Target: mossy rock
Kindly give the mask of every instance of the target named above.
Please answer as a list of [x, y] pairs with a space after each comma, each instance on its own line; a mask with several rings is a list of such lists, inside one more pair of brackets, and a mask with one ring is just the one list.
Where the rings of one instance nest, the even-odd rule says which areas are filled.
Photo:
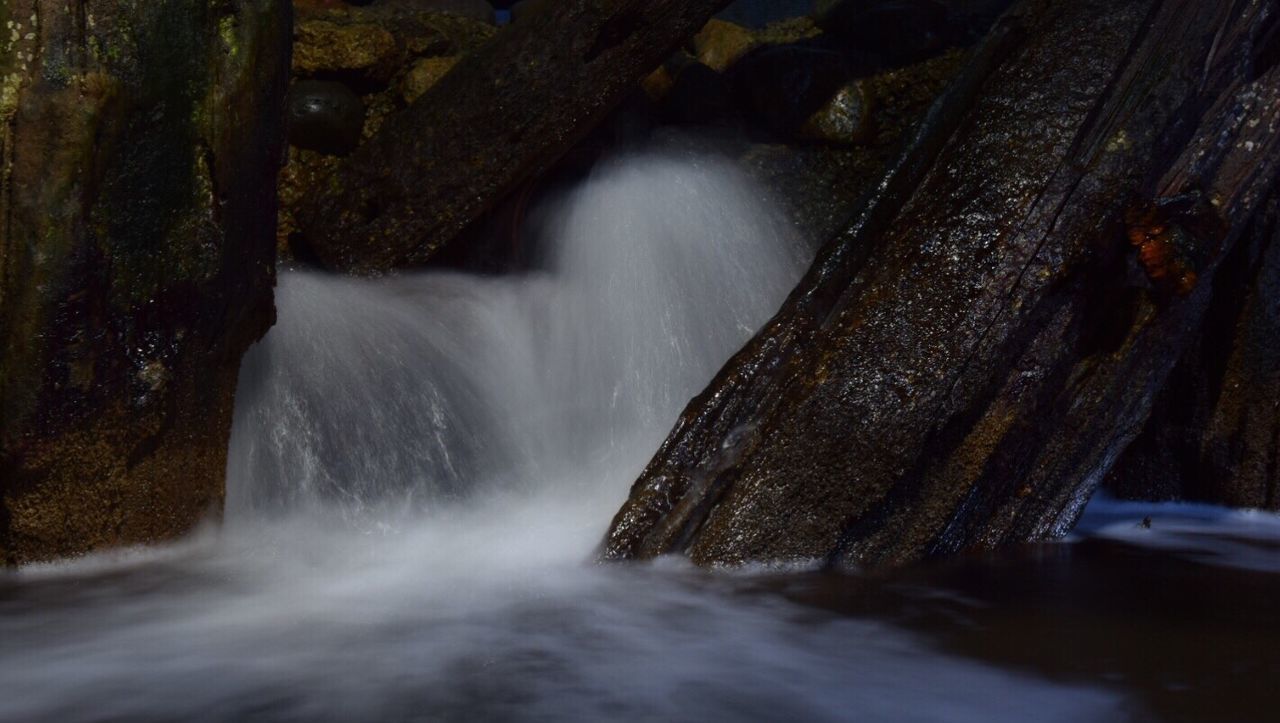
[[14, 40], [0, 44], [3, 186], [0, 190], [0, 410], [0, 557], [9, 565], [100, 548], [169, 539], [219, 510], [234, 386], [240, 355], [272, 322], [274, 180], [283, 146], [283, 102], [289, 58], [290, 3], [280, 0], [178, 0], [152, 4], [87, 1], [82, 12], [42, 15], [37, 0], [16, 0], [7, 4]]

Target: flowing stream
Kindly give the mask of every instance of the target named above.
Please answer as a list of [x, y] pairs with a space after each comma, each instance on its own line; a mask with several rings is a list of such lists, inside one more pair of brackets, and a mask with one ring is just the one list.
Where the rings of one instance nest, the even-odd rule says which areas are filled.
[[[438, 272], [362, 281], [297, 271], [281, 273], [278, 324], [249, 354], [243, 366], [232, 441], [225, 521], [168, 548], [109, 554], [0, 575], [0, 721], [293, 720], [646, 720], [1073, 721], [1178, 718], [1179, 700], [1200, 701], [1219, 689], [1135, 674], [1148, 668], [1100, 662], [1051, 636], [1072, 614], [1009, 627], [1026, 609], [1043, 609], [1044, 560], [1083, 560], [1077, 552], [1121, 540], [1146, 511], [1111, 505], [1078, 542], [1043, 547], [1036, 557], [990, 558], [958, 577], [968, 581], [1005, 568], [1024, 588], [992, 599], [946, 570], [878, 581], [763, 570], [710, 574], [670, 559], [642, 566], [597, 566], [592, 554], [631, 484], [684, 405], [775, 310], [805, 268], [809, 253], [759, 188], [717, 158], [650, 154], [616, 159], [542, 212], [535, 270], [500, 278]], [[1254, 574], [1275, 591], [1275, 551], [1250, 544]], [[1261, 651], [1246, 661], [1260, 681], [1280, 668]], [[992, 644], [1016, 638], [1032, 649], [1025, 660], [993, 649]], [[1129, 629], [1082, 603], [1094, 616], [1081, 629]], [[1097, 579], [1094, 569], [1076, 564], [1067, 577]], [[1246, 518], [1271, 534], [1273, 517]], [[1053, 665], [1059, 652], [1079, 665]]]

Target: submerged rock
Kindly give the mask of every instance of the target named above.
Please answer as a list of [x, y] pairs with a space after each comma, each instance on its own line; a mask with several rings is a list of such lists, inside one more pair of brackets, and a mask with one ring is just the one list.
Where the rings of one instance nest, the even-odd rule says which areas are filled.
[[170, 540], [221, 509], [232, 401], [241, 354], [273, 320], [272, 296], [276, 174], [284, 146], [284, 101], [289, 61], [290, 4], [284, 0], [172, 0], [161, 3], [80, 2], [75, 13], [32, 0], [7, 3], [13, 39], [0, 50], [0, 73], [5, 77], [0, 144], [4, 148], [0, 235], [0, 562], [18, 564], [115, 546]]

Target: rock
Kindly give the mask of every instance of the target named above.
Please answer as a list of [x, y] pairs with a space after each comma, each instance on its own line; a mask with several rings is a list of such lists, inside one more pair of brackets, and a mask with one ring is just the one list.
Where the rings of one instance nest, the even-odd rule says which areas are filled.
[[32, 0], [7, 3], [13, 40], [0, 49], [2, 171], [0, 241], [0, 560], [11, 565], [83, 553], [99, 548], [170, 540], [221, 509], [231, 411], [241, 354], [273, 321], [275, 178], [284, 149], [284, 99], [289, 70], [290, 4], [282, 0], [171, 0], [161, 3], [83, 2], [73, 12]]
[[693, 39], [694, 55], [700, 63], [717, 72], [723, 72], [759, 43], [756, 38], [749, 30], [736, 24], [713, 18], [704, 27]]
[[339, 87], [328, 84], [326, 93], [312, 98], [313, 106], [298, 108], [308, 120], [292, 132], [296, 146], [279, 181], [281, 205], [277, 235], [279, 257], [286, 260], [295, 260], [294, 250], [306, 248], [297, 232], [296, 206], [311, 195], [335, 168], [330, 154], [347, 155], [379, 130], [386, 119], [403, 110], [410, 102], [436, 82], [459, 57], [488, 41], [497, 29], [477, 16], [488, 14], [487, 3], [441, 3], [416, 0], [382, 0], [357, 7], [340, 1], [294, 0], [298, 11], [293, 78], [305, 91], [309, 82], [336, 82], [360, 95], [354, 100]]
[[835, 236], [880, 181], [906, 138], [912, 134], [930, 107], [955, 76], [965, 60], [961, 53], [952, 53], [859, 81], [873, 100], [876, 120], [871, 137], [856, 145], [839, 145], [752, 143], [745, 149], [725, 150], [725, 154], [739, 159], [745, 170], [780, 200], [791, 222], [816, 249]]
[[841, 54], [824, 48], [803, 44], [762, 48], [749, 54], [737, 63], [733, 72], [736, 91], [743, 104], [758, 122], [783, 137], [795, 137], [812, 116], [825, 106], [849, 80], [849, 71]]
[[[634, 486], [604, 541], [604, 559], [630, 559], [684, 552], [699, 566], [803, 563], [858, 570], [1056, 537], [1070, 530], [1097, 485], [1148, 417], [1156, 393], [1206, 317], [1217, 277], [1280, 173], [1280, 68], [1246, 73], [1263, 30], [1261, 6], [1146, 0], [1025, 1], [996, 25], [864, 205], [827, 244], [782, 309], [689, 405]], [[1127, 212], [1144, 197], [1159, 207], [1194, 188], [1211, 200], [1165, 219], [1186, 232], [1200, 282], [1185, 295], [1167, 293], [1147, 283], [1125, 230]]]
[[1145, 500], [1190, 500], [1238, 507], [1280, 509], [1280, 468], [1273, 462], [1280, 457], [1280, 329], [1280, 200], [1275, 195], [1222, 271], [1196, 344], [1184, 354], [1159, 395], [1143, 430], [1108, 476], [1107, 486], [1121, 498]]
[[786, 45], [819, 38], [823, 32], [813, 19], [808, 17], [796, 17], [777, 21], [752, 32], [760, 45]]
[[447, 14], [488, 23], [495, 22], [494, 6], [484, 0], [398, 0], [403, 3], [412, 5], [417, 11]]
[[361, 140], [365, 117], [365, 106], [360, 97], [344, 84], [332, 81], [304, 80], [294, 84], [289, 92], [288, 105], [288, 128], [289, 142], [296, 147], [333, 155], [344, 155], [353, 150]]
[[868, 142], [874, 135], [871, 102], [867, 91], [861, 82], [853, 81], [845, 85], [823, 106], [800, 127], [798, 134], [800, 138], [836, 144], [856, 144]]
[[458, 56], [447, 56], [443, 57], [418, 59], [401, 80], [401, 95], [406, 103], [411, 103], [433, 86], [459, 61]]
[[511, 23], [519, 22], [520, 18], [528, 12], [530, 0], [521, 0], [511, 5], [510, 10]]
[[660, 103], [670, 91], [674, 84], [674, 75], [665, 62], [639, 82], [643, 92], [649, 100], [655, 103]]
[[548, 170], [636, 89], [636, 84], [678, 46], [702, 28], [721, 4], [720, 0], [648, 0], [644, 2], [599, 2], [589, 0], [534, 3], [520, 22], [502, 30], [501, 42], [488, 43], [465, 57], [439, 82], [404, 111], [390, 115], [379, 131], [340, 164], [336, 178], [308, 197], [307, 207], [299, 214], [309, 246], [329, 269], [370, 274], [421, 264], [530, 179]]
[[384, 86], [396, 72], [401, 62], [402, 50], [395, 36], [387, 29], [371, 22], [342, 23], [320, 18], [310, 18], [297, 23], [294, 30], [293, 73], [297, 77], [336, 76], [358, 81], [368, 86]]

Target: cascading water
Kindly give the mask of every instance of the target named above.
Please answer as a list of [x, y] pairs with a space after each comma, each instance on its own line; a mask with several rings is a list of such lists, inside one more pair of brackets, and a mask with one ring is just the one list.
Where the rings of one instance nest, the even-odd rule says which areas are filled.
[[[513, 277], [483, 279], [456, 274], [420, 274], [372, 282], [301, 273], [283, 274], [278, 291], [280, 323], [245, 359], [229, 466], [228, 519], [234, 525], [261, 515], [333, 510], [368, 523], [410, 508], [416, 512], [500, 491], [557, 494], [570, 500], [601, 499], [614, 507], [686, 402], [777, 307], [803, 269], [805, 249], [754, 188], [714, 158], [685, 163], [658, 156], [615, 161], [548, 214], [538, 271]], [[608, 515], [592, 508], [591, 522], [602, 525]]]
[[631, 483], [687, 401], [776, 308], [802, 271], [807, 253], [758, 188], [716, 159], [647, 155], [612, 162], [546, 213], [537, 271], [496, 279], [441, 272], [362, 281], [296, 271], [281, 274], [278, 324], [244, 362], [231, 449], [225, 524], [172, 548], [27, 570], [0, 579], [0, 720], [841, 720], [1091, 720], [1114, 716], [1121, 697], [1116, 691], [1033, 678], [953, 657], [884, 622], [828, 613], [755, 589], [751, 576], [707, 575], [670, 561], [629, 569], [594, 565], [589, 558]]

